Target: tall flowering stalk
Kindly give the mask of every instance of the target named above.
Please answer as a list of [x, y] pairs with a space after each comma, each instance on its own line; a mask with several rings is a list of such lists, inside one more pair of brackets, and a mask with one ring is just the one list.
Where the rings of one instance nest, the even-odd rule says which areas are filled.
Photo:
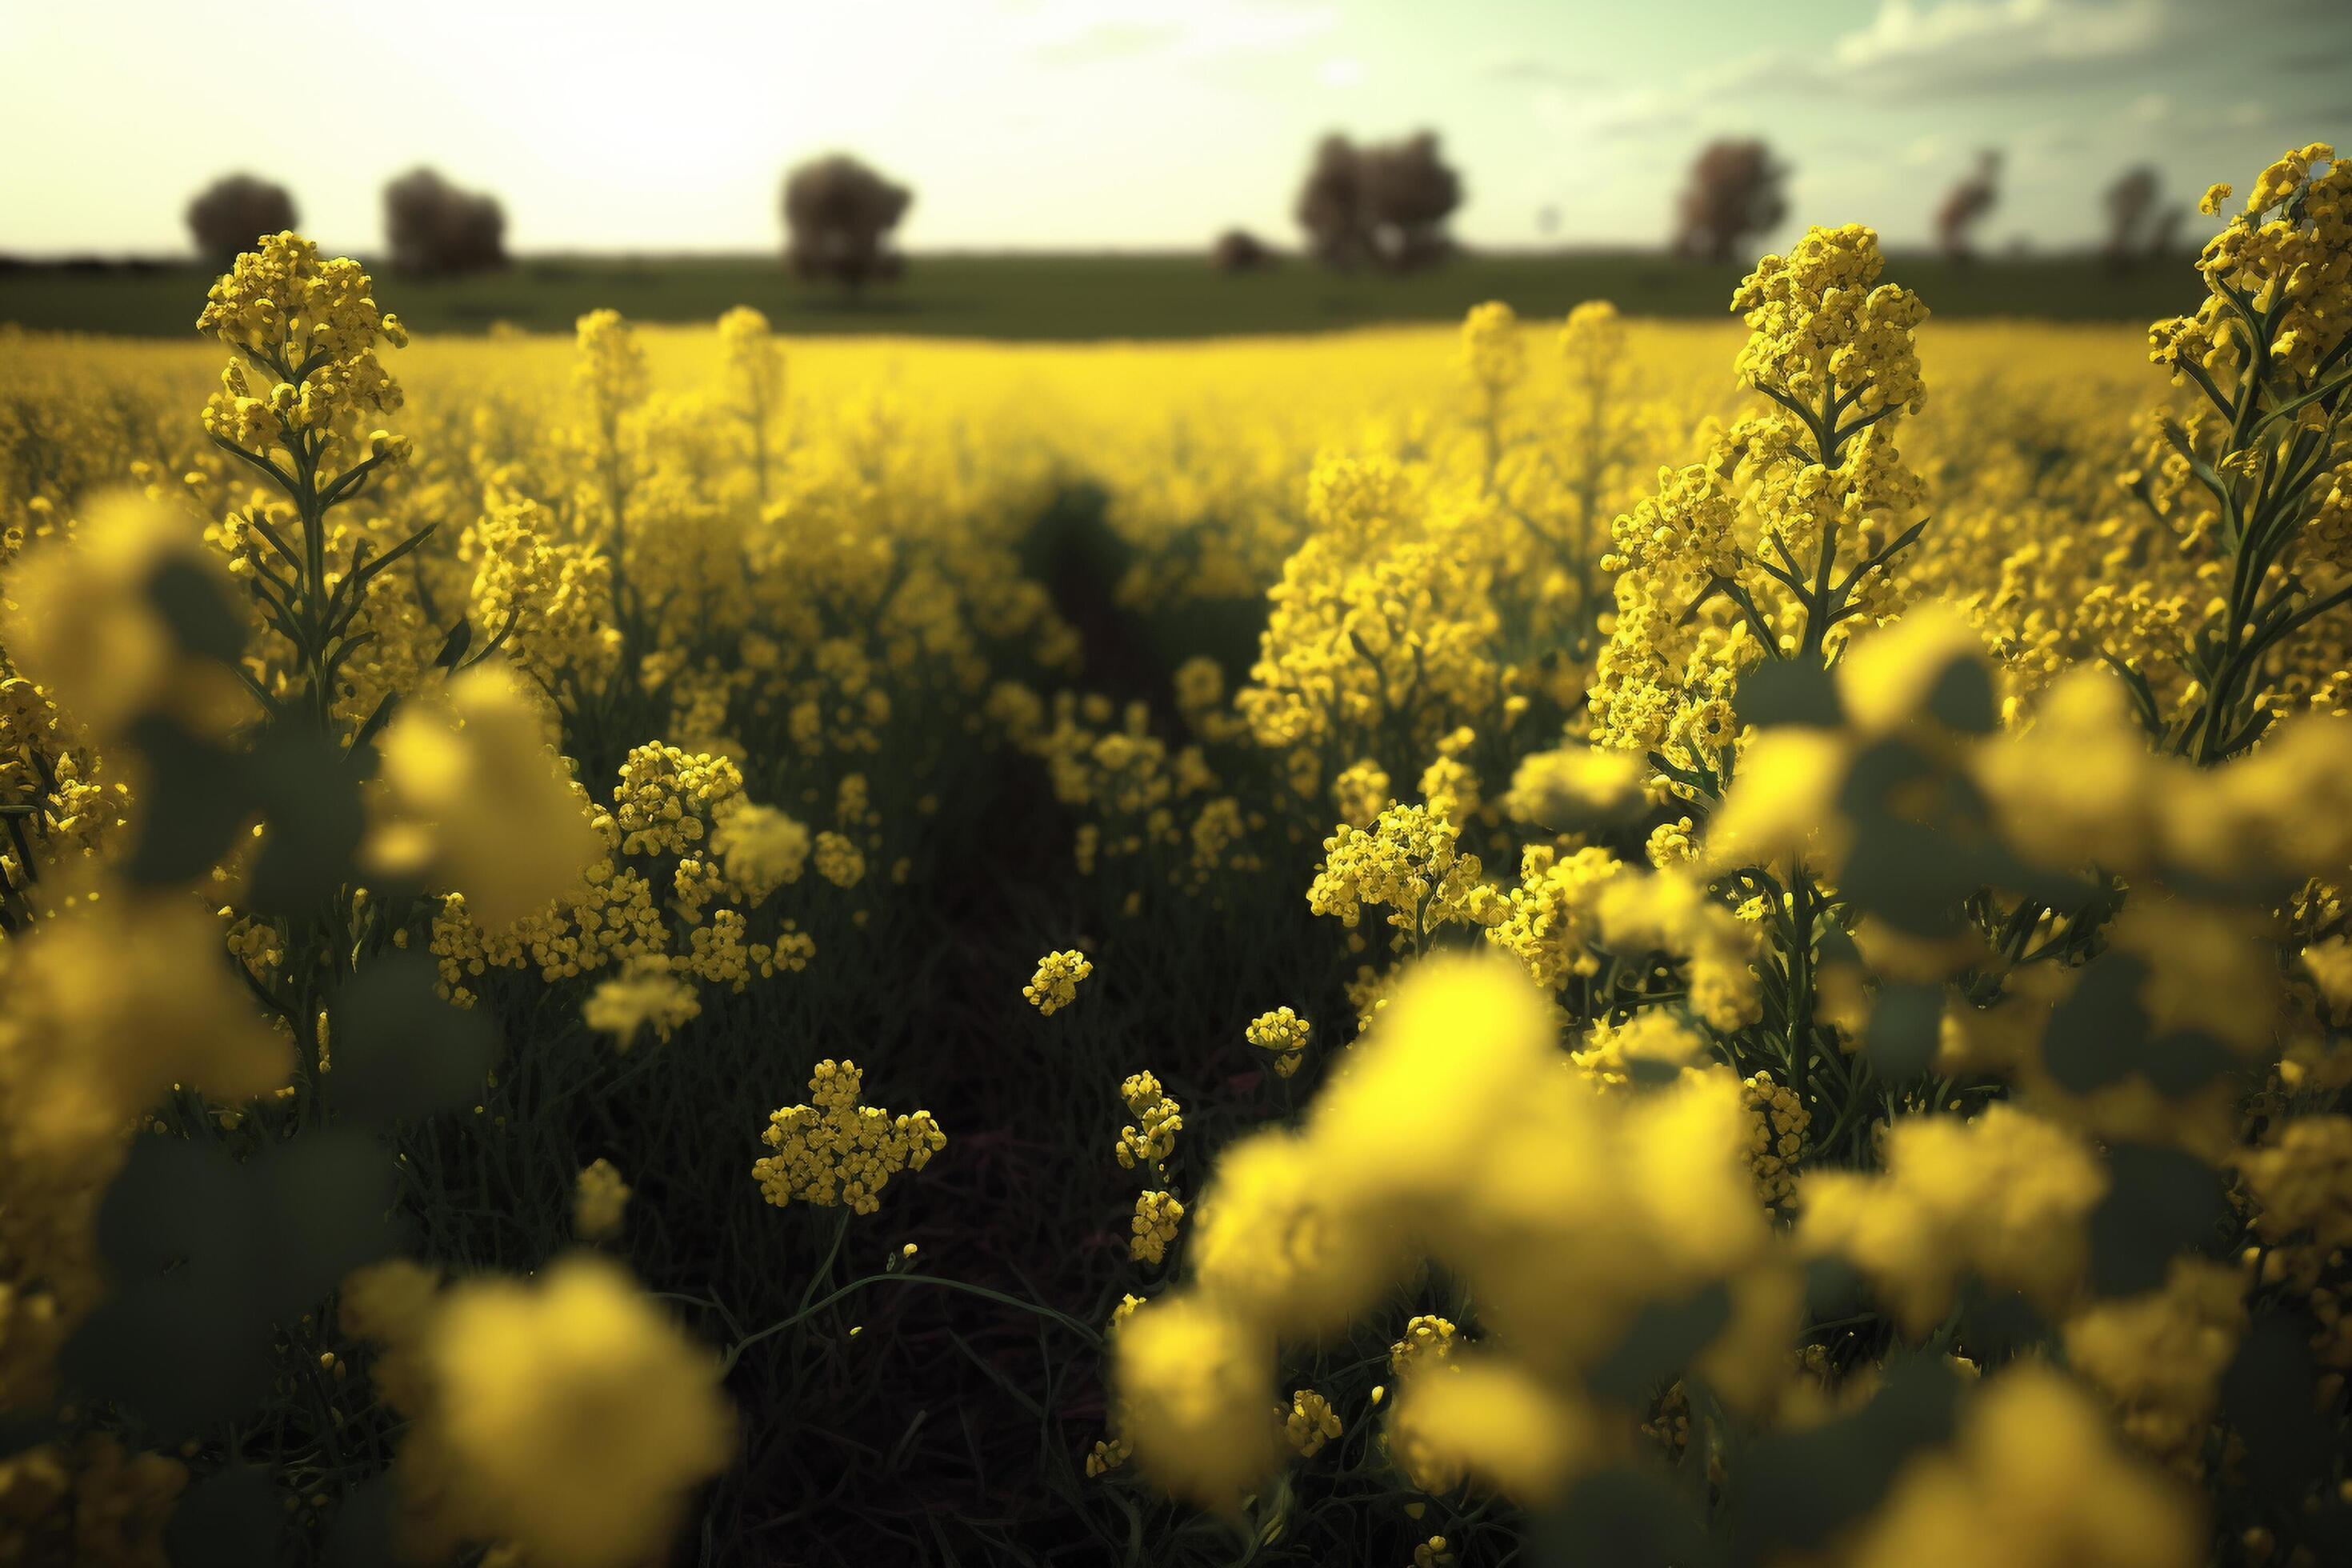
[[[355, 629], [370, 584], [431, 537], [430, 523], [378, 554], [362, 535], [344, 562], [331, 560], [328, 519], [332, 510], [361, 496], [382, 472], [409, 458], [409, 443], [368, 421], [401, 407], [402, 391], [377, 357], [380, 345], [404, 346], [408, 339], [396, 315], [378, 310], [368, 276], [348, 258], [320, 261], [316, 245], [289, 232], [268, 237], [215, 283], [196, 324], [235, 353], [204, 413], [205, 428], [214, 444], [266, 479], [293, 510], [292, 538], [258, 505], [233, 520], [237, 559], [267, 623], [294, 651], [302, 689], [286, 699], [252, 681], [253, 692], [276, 717], [299, 709], [323, 732], [334, 729], [337, 674], [371, 637]], [[355, 740], [371, 735], [389, 717], [390, 695], [361, 723]]]
[[[2196, 389], [2205, 403], [2186, 418], [2160, 422], [2176, 497], [2169, 506], [2156, 492], [2164, 476], [2139, 475], [2135, 487], [2194, 550], [2218, 558], [2226, 584], [2181, 655], [2197, 682], [2178, 712], [2162, 714], [2145, 678], [2132, 677], [2144, 719], [2170, 749], [2210, 765], [2245, 751], [2277, 716], [2275, 651], [2315, 619], [2352, 601], [2352, 494], [2344, 479], [2352, 456], [2346, 393], [2352, 384], [2352, 168], [2323, 142], [2286, 154], [2263, 173], [2240, 214], [2205, 247], [2197, 266], [2208, 295], [2194, 313], [2151, 325], [2151, 359]], [[2211, 214], [2231, 193], [2217, 184], [2202, 205]]]

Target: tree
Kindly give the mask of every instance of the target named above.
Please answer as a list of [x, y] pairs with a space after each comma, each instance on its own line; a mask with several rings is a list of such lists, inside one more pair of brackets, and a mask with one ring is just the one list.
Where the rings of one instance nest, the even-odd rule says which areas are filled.
[[1272, 265], [1276, 258], [1274, 250], [1256, 236], [1245, 229], [1236, 227], [1223, 231], [1212, 246], [1211, 259], [1213, 267], [1219, 271], [1232, 273], [1259, 270]]
[[898, 277], [904, 265], [900, 257], [890, 246], [890, 236], [910, 207], [914, 194], [851, 155], [835, 153], [804, 163], [790, 171], [782, 189], [782, 213], [787, 230], [787, 261], [795, 275], [806, 279], [832, 279], [854, 294], [870, 279]]
[[1790, 172], [1759, 139], [1722, 139], [1707, 144], [1693, 163], [1688, 182], [1678, 199], [1674, 248], [1676, 255], [1725, 263], [1748, 249], [1750, 240], [1776, 226], [1787, 214], [1783, 186]]
[[488, 195], [467, 192], [447, 182], [436, 171], [421, 167], [384, 186], [386, 233], [394, 266], [404, 270], [429, 274], [454, 274], [491, 269], [505, 265], [503, 209], [497, 200]]
[[1329, 265], [1349, 268], [1370, 262], [1396, 271], [1431, 263], [1449, 254], [1453, 247], [1444, 226], [1464, 198], [1459, 174], [1443, 160], [1437, 134], [1424, 131], [1398, 142], [1360, 146], [1340, 133], [1328, 134], [1318, 145], [1295, 205], [1295, 216], [1307, 234], [1309, 253]]
[[218, 270], [226, 270], [238, 254], [253, 247], [260, 237], [298, 227], [297, 211], [289, 194], [281, 186], [244, 173], [219, 177], [192, 200], [184, 215], [198, 252]]
[[1369, 226], [1364, 217], [1359, 152], [1346, 136], [1333, 132], [1319, 142], [1295, 205], [1296, 219], [1307, 233], [1307, 249], [1317, 259], [1336, 267], [1351, 268], [1369, 258]]
[[1990, 150], [1980, 153], [1975, 171], [1950, 189], [1937, 210], [1935, 223], [1938, 245], [1945, 255], [1955, 260], [1968, 260], [1973, 254], [1971, 237], [1976, 226], [1997, 205], [2000, 153]]
[[2103, 254], [2110, 268], [2126, 268], [2161, 253], [2170, 246], [2186, 215], [2178, 205], [2159, 211], [2162, 194], [2161, 180], [2154, 167], [2140, 165], [2126, 169], [2104, 193], [2109, 228]]

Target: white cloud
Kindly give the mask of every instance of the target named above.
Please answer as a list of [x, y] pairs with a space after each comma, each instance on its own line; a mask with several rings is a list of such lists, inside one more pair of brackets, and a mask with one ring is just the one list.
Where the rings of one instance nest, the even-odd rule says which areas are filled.
[[1340, 19], [1337, 5], [1286, 0], [1274, 4], [1245, 4], [1239, 0], [1125, 0], [1120, 5], [1076, 4], [1046, 13], [1028, 26], [1030, 50], [1036, 58], [1048, 64], [1078, 65], [1149, 57], [1156, 61], [1196, 59], [1223, 55], [1270, 51], [1292, 47], [1337, 29]]
[[1565, 65], [1550, 57], [1515, 50], [1491, 49], [1480, 55], [1475, 67], [1475, 74], [1488, 80], [1538, 84], [1552, 89], [1590, 86], [1601, 79], [1595, 72]]
[[[1992, 98], [2051, 91], [2131, 90], [2154, 65], [2195, 60], [2199, 52], [2257, 37], [2294, 37], [2299, 49], [2342, 57], [2352, 46], [2352, 6], [2340, 0], [1882, 0], [1867, 22], [1818, 47], [1771, 47], [1685, 75], [1676, 82], [1602, 96], [1591, 103], [1586, 128], [1601, 135], [1633, 135], [1689, 125], [1715, 108], [1744, 100], [1823, 97], [1906, 105], [1959, 98]], [[2152, 94], [2141, 91], [2132, 111], [2142, 118]]]
[[1365, 72], [1361, 60], [1346, 57], [1335, 57], [1324, 60], [1317, 70], [1318, 78], [1324, 86], [1334, 89], [1348, 89], [1358, 85], [1362, 81]]

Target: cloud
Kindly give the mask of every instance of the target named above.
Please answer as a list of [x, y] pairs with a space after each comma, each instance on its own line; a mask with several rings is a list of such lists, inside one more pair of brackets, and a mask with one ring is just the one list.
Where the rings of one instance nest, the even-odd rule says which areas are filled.
[[1030, 54], [1043, 64], [1077, 66], [1149, 58], [1158, 61], [1190, 60], [1239, 53], [1265, 52], [1288, 47], [1337, 29], [1340, 17], [1336, 5], [1284, 0], [1277, 4], [1244, 4], [1240, 0], [1133, 0], [1117, 6], [1084, 5], [1046, 16], [1034, 30]]
[[1063, 37], [1043, 39], [1033, 52], [1041, 62], [1058, 65], [1081, 65], [1151, 54], [1164, 50], [1183, 37], [1183, 28], [1175, 22], [1105, 18], [1072, 30]]
[[2074, 79], [2151, 58], [2197, 17], [2214, 14], [2210, 0], [1946, 0], [1931, 5], [1917, 0], [1884, 0], [1868, 23], [1834, 42], [1822, 77], [1886, 93], [2012, 91], [2057, 75]]
[[1532, 84], [1554, 89], [1591, 87], [1605, 79], [1596, 72], [1567, 66], [1550, 58], [1515, 51], [1491, 50], [1480, 58], [1475, 68], [1476, 76], [1496, 82]]
[[2340, 60], [2352, 46], [2352, 5], [2337, 0], [1882, 0], [1866, 21], [1820, 46], [1801, 49], [1777, 44], [1657, 85], [1598, 96], [1584, 107], [1583, 128], [1600, 137], [1625, 137], [1689, 127], [1725, 106], [1801, 99], [1910, 105], [1971, 100], [1990, 103], [2063, 89], [2071, 96], [2103, 90], [2132, 93], [2130, 114], [2145, 122], [2167, 119], [2148, 108], [2159, 97], [2147, 89], [2148, 69], [2247, 47], [2251, 39], [2291, 39], [2304, 56]]
[[1318, 68], [1318, 78], [1324, 86], [1334, 89], [1347, 89], [1360, 84], [1365, 73], [1361, 60], [1348, 57], [1336, 57], [1325, 59]]

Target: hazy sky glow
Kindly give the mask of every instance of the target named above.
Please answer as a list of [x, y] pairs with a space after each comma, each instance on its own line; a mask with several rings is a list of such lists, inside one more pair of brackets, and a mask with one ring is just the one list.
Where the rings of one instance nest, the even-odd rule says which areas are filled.
[[1923, 238], [1937, 195], [1988, 146], [2005, 153], [2009, 177], [1988, 237], [2074, 243], [2097, 231], [2096, 193], [2125, 162], [2152, 161], [2186, 200], [2211, 179], [2244, 180], [2291, 142], [2352, 141], [2352, 0], [640, 0], [530, 5], [415, 0], [395, 5], [312, 0], [238, 13], [189, 0], [0, 1], [0, 251], [182, 251], [186, 198], [215, 174], [243, 168], [289, 185], [307, 230], [332, 247], [366, 252], [381, 245], [381, 184], [420, 162], [503, 198], [516, 250], [762, 250], [777, 245], [779, 174], [790, 161], [835, 147], [857, 151], [918, 190], [903, 238], [912, 247], [1190, 247], [1234, 223], [1290, 244], [1289, 201], [1315, 138], [1332, 128], [1377, 138], [1434, 126], [1469, 187], [1456, 230], [1473, 244], [1536, 244], [1551, 207], [1559, 241], [1648, 244], [1662, 237], [1683, 166], [1711, 134], [1764, 133], [1795, 167], [1791, 222], [1871, 221], [1895, 243]]

